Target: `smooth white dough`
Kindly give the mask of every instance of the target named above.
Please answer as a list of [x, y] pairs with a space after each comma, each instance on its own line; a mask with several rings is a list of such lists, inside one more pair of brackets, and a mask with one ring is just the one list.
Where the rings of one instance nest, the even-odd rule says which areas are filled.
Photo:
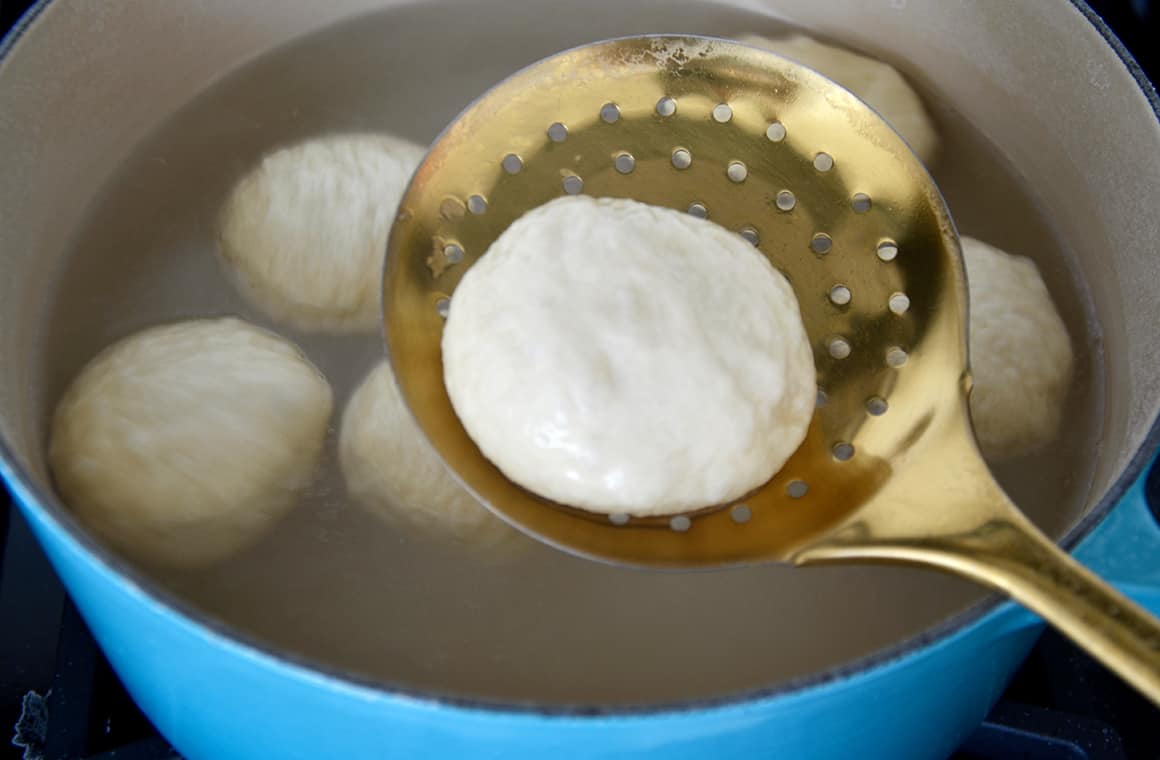
[[969, 403], [973, 421], [982, 452], [992, 461], [1030, 452], [1050, 442], [1057, 434], [1072, 376], [1073, 353], [1068, 333], [1034, 262], [1025, 257], [1012, 255], [965, 235], [961, 240], [968, 280], [970, 311], [970, 357], [975, 383]]
[[197, 566], [220, 560], [255, 541], [293, 506], [299, 494], [313, 480], [332, 409], [332, 393], [327, 381], [293, 344], [233, 317], [185, 322], [147, 329], [109, 346], [81, 370], [58, 404], [52, 422], [49, 455], [54, 479], [64, 500], [86, 526], [124, 554], [152, 565]]
[[763, 255], [736, 233], [690, 215], [629, 200], [574, 196], [557, 199], [528, 213], [511, 225], [462, 279], [453, 295], [442, 343], [445, 384], [460, 420], [481, 451], [515, 483], [558, 502], [599, 512], [650, 515], [675, 513], [736, 499], [767, 481], [802, 443], [815, 406], [816, 384], [812, 353], [792, 288]]
[[849, 90], [881, 115], [903, 137], [923, 163], [929, 164], [936, 154], [939, 140], [938, 133], [919, 96], [898, 71], [888, 64], [841, 48], [824, 44], [804, 35], [797, 34], [778, 38], [768, 38], [756, 35], [739, 36], [740, 42], [776, 53], [811, 68]]
[[339, 446], [340, 461], [348, 492], [365, 509], [393, 523], [417, 528], [431, 535], [451, 539], [457, 543], [490, 546], [517, 540], [522, 536], [484, 507], [457, 483], [432, 449], [408, 411], [398, 391], [389, 365], [382, 361], [367, 376], [353, 394], [343, 415]]
[[271, 153], [235, 186], [223, 209], [220, 224], [220, 252], [233, 279], [246, 298], [274, 320], [309, 332], [372, 332], [380, 325], [381, 272], [389, 233], [405, 188], [424, 155], [424, 148], [390, 135], [344, 135], [311, 140]]

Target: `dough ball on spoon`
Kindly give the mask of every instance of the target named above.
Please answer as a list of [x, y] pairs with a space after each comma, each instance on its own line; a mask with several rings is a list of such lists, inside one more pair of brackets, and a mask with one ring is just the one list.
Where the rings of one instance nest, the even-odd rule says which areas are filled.
[[85, 366], [59, 402], [52, 421], [49, 454], [52, 471], [61, 496], [88, 528], [126, 555], [152, 565], [193, 566], [216, 562], [255, 541], [290, 509], [314, 475], [332, 411], [332, 395], [328, 382], [295, 346], [280, 338], [234, 318], [185, 322], [146, 329], [107, 348]]
[[248, 300], [277, 322], [309, 332], [375, 332], [380, 324], [381, 272], [388, 234], [407, 183], [424, 155], [424, 148], [388, 135], [347, 135], [312, 140], [270, 153], [235, 186], [225, 205], [220, 220], [220, 253], [236, 284]]
[[400, 397], [389, 364], [382, 362], [372, 370], [353, 394], [343, 415], [339, 445], [340, 460], [348, 491], [360, 505], [390, 522], [424, 531], [430, 535], [450, 539], [457, 543], [487, 546], [529, 541], [479, 503], [455, 481], [423, 436]]
[[970, 322], [969, 349], [975, 383], [970, 402], [973, 423], [983, 453], [994, 461], [1026, 453], [1049, 443], [1057, 434], [1072, 376], [1073, 354], [1068, 333], [1034, 262], [1025, 257], [1012, 255], [966, 235], [961, 240], [969, 288]]
[[813, 69], [847, 89], [873, 108], [903, 137], [923, 163], [929, 164], [936, 155], [939, 139], [937, 131], [919, 96], [898, 71], [888, 64], [844, 49], [821, 43], [807, 36], [796, 34], [787, 37], [770, 38], [754, 35], [740, 36], [740, 42], [776, 53]]
[[801, 444], [813, 413], [817, 388], [812, 353], [792, 288], [760, 252], [738, 234], [686, 214], [629, 200], [575, 196], [558, 199], [526, 214], [509, 227], [465, 275], [454, 292], [442, 344], [446, 388], [458, 417], [481, 450], [509, 479], [546, 498], [597, 512], [655, 515], [676, 513], [733, 500], [766, 482]]

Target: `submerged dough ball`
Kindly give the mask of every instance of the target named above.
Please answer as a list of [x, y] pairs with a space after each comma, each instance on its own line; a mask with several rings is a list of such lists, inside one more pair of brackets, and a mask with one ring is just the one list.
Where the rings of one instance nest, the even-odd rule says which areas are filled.
[[875, 110], [903, 137], [923, 163], [929, 164], [937, 152], [938, 134], [920, 98], [898, 71], [888, 64], [841, 48], [823, 44], [803, 34], [771, 39], [755, 35], [746, 35], [738, 39], [743, 43], [771, 51], [813, 69], [847, 89]]
[[273, 152], [235, 186], [222, 212], [220, 235], [220, 252], [241, 292], [272, 319], [310, 332], [372, 332], [380, 325], [381, 273], [389, 231], [407, 183], [424, 156], [424, 148], [388, 135], [350, 135], [313, 140]]
[[194, 566], [219, 560], [251, 543], [290, 509], [299, 493], [313, 478], [332, 409], [332, 391], [321, 373], [289, 342], [234, 318], [186, 322], [147, 329], [106, 348], [81, 371], [57, 406], [52, 423], [49, 459], [61, 496], [86, 526], [125, 554], [155, 565]]
[[490, 512], [456, 482], [427, 442], [408, 411], [398, 391], [389, 364], [382, 362], [372, 370], [354, 393], [343, 416], [340, 438], [340, 460], [349, 493], [365, 508], [395, 523], [416, 527], [432, 535], [451, 538], [463, 544], [493, 545], [518, 539], [520, 534]]
[[761, 253], [736, 233], [690, 215], [629, 200], [572, 196], [555, 200], [524, 215], [507, 229], [463, 278], [453, 295], [442, 343], [446, 387], [459, 418], [482, 452], [514, 482], [552, 500], [593, 511], [639, 515], [671, 514], [735, 499], [766, 482], [802, 443], [814, 409], [816, 390], [812, 353], [792, 288]]
[[973, 421], [982, 452], [990, 459], [997, 460], [1028, 452], [1051, 441], [1057, 432], [1071, 380], [1073, 354], [1067, 330], [1034, 263], [1028, 258], [1011, 255], [965, 235], [961, 240], [969, 286], [970, 318], [970, 356], [975, 383], [970, 402]]

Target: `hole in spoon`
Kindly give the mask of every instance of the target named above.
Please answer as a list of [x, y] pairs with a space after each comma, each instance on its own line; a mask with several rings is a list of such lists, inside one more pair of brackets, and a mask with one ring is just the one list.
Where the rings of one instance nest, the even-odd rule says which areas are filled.
[[523, 169], [523, 161], [519, 156], [513, 153], [509, 153], [503, 158], [501, 163], [504, 171], [510, 175], [518, 174]]
[[748, 175], [748, 169], [745, 163], [738, 161], [731, 161], [727, 167], [727, 175], [730, 180], [735, 183], [739, 183], [744, 182]]
[[886, 240], [880, 243], [877, 248], [877, 255], [879, 259], [885, 262], [893, 261], [897, 256], [899, 252], [897, 244], [893, 241]]
[[470, 196], [467, 202], [468, 210], [475, 215], [481, 215], [486, 212], [488, 205], [487, 200], [481, 195], [476, 194]]
[[910, 306], [910, 299], [905, 293], [897, 292], [891, 295], [888, 301], [888, 307], [891, 312], [897, 315], [901, 315], [907, 312]]
[[829, 293], [829, 299], [834, 305], [841, 306], [848, 305], [852, 299], [852, 294], [850, 290], [846, 285], [838, 284], [832, 287]]
[[854, 456], [855, 450], [853, 445], [847, 442], [839, 442], [833, 446], [833, 457], [838, 461], [844, 462], [849, 460]]
[[829, 342], [827, 347], [829, 354], [832, 358], [840, 360], [849, 357], [852, 349], [850, 344], [845, 338], [839, 337], [834, 337]]
[[568, 136], [568, 129], [562, 122], [556, 122], [548, 126], [547, 135], [551, 141], [558, 143], [564, 142]]
[[464, 254], [463, 248], [459, 245], [451, 242], [444, 247], [443, 252], [445, 259], [450, 263], [457, 263], [463, 260]]

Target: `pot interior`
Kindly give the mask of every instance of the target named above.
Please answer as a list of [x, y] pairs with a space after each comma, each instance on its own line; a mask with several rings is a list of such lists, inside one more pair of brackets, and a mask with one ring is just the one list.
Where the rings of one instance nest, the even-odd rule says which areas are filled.
[[[603, 13], [586, 4], [440, 0], [411, 4], [338, 3], [331, 19], [257, 1], [250, 13], [281, 15], [278, 34], [248, 46], [237, 39], [219, 67], [193, 68], [184, 49], [164, 65], [196, 72], [169, 102], [115, 134], [116, 102], [145, 61], [109, 60], [96, 74], [107, 98], [104, 123], [61, 125], [60, 104], [33, 102], [31, 116], [91, 137], [38, 167], [1, 154], [30, 177], [23, 198], [4, 187], [0, 238], [7, 276], [0, 343], [5, 357], [0, 425], [20, 464], [46, 489], [43, 436], [52, 405], [85, 362], [114, 340], [157, 322], [235, 313], [296, 341], [334, 384], [337, 417], [354, 386], [382, 355], [379, 337], [318, 337], [271, 323], [238, 297], [216, 261], [216, 216], [233, 183], [273, 148], [330, 133], [387, 131], [425, 144], [475, 96], [521, 66], [575, 44], [632, 33], [777, 34], [803, 23], [825, 38], [869, 49], [909, 74], [937, 122], [943, 145], [932, 170], [961, 232], [1035, 259], [1068, 326], [1078, 360], [1064, 430], [1051, 447], [994, 469], [1013, 499], [1047, 532], [1059, 537], [1102, 495], [1141, 439], [1156, 409], [1154, 381], [1134, 382], [1147, 368], [1131, 350], [1135, 326], [1155, 304], [1124, 315], [1118, 301], [1124, 270], [1141, 271], [1137, 248], [1116, 247], [1122, 219], [1076, 199], [1106, 191], [1069, 151], [1073, 127], [1042, 121], [1041, 91], [1016, 92], [1015, 127], [987, 120], [1011, 82], [994, 76], [962, 87], [955, 69], [974, 62], [957, 51], [942, 63], [927, 48], [930, 34], [952, 35], [924, 13], [898, 13], [893, 25], [812, 11], [806, 3], [780, 3], [775, 9], [697, 2], [611, 2]], [[479, 558], [382, 522], [347, 502], [331, 433], [324, 475], [283, 524], [252, 549], [210, 569], [149, 573], [151, 578], [207, 615], [275, 648], [369, 678], [427, 692], [505, 701], [563, 704], [640, 704], [728, 694], [779, 683], [860, 658], [927, 629], [980, 599], [983, 593], [961, 581], [908, 569], [758, 567], [709, 573], [665, 574], [607, 567], [573, 558], [531, 543], [503, 562]], [[22, 72], [16, 63], [69, 33], [67, 11], [54, 5], [0, 72], [0, 91], [10, 95]], [[1068, 3], [1059, 2], [1077, 48], [1112, 56]], [[963, 27], [976, 44], [1006, 49], [981, 9]], [[1034, 141], [1073, 160], [1055, 167], [1025, 152]], [[1104, 72], [1109, 87], [1128, 88], [1126, 72]], [[1106, 387], [1133, 388], [1147, 398], [1105, 393]], [[72, 167], [71, 197], [55, 194]], [[210, 3], [203, 12], [225, 19], [231, 11]], [[76, 85], [47, 68], [64, 93]], [[18, 136], [48, 152], [46, 137]], [[123, 20], [142, 32], [154, 19]], [[119, 82], [117, 65], [133, 67]]]

